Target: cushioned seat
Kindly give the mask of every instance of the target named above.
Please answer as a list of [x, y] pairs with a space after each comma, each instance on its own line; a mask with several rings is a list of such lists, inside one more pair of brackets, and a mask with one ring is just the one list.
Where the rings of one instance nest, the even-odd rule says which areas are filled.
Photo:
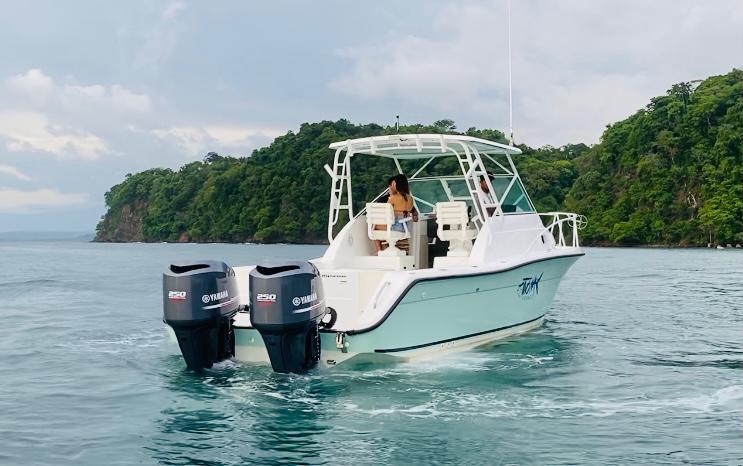
[[[392, 205], [388, 203], [366, 203], [366, 214], [368, 230], [368, 237], [372, 240], [388, 241], [389, 247], [379, 252], [379, 256], [405, 256], [406, 252], [396, 247], [398, 241], [410, 238], [410, 233], [407, 222], [411, 219], [407, 218], [400, 220], [404, 230], [403, 232], [397, 231], [392, 229], [392, 225], [395, 224], [395, 215]], [[373, 227], [380, 225], [387, 227], [383, 230], [377, 230]]]
[[[437, 235], [440, 240], [449, 242], [449, 248], [447, 254], [450, 257], [468, 257], [470, 253], [472, 245], [472, 240], [477, 237], [477, 230], [472, 228], [468, 228], [469, 222], [466, 203], [462, 201], [457, 201], [453, 202], [442, 202], [436, 203], [436, 221], [438, 226]], [[449, 226], [449, 229], [444, 230], [444, 226]]]

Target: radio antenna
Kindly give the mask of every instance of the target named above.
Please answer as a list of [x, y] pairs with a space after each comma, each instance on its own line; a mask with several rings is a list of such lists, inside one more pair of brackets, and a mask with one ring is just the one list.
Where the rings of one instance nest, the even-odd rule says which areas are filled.
[[513, 130], [513, 115], [512, 92], [512, 64], [511, 41], [511, 2], [512, 1], [508, 0], [508, 69], [509, 91], [509, 144], [514, 145]]

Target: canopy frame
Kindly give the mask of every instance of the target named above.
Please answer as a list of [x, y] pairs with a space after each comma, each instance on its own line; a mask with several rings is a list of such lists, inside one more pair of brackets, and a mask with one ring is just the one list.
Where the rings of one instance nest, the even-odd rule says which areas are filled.
[[[328, 238], [332, 243], [334, 227], [338, 224], [342, 210], [347, 212], [349, 221], [365, 213], [365, 207], [354, 216], [352, 192], [351, 160], [356, 154], [392, 158], [399, 173], [404, 173], [400, 163], [401, 160], [424, 160], [422, 164], [407, 177], [411, 180], [416, 179], [431, 162], [440, 157], [456, 157], [461, 171], [461, 177], [455, 176], [465, 181], [474, 210], [473, 222], [478, 232], [486, 222], [492, 222], [504, 215], [501, 203], [508, 195], [514, 185], [520, 178], [511, 156], [521, 154], [519, 148], [468, 136], [435, 134], [407, 134], [363, 138], [348, 140], [332, 143], [329, 147], [335, 150], [332, 167], [328, 165], [323, 166], [331, 178], [331, 189], [328, 216]], [[483, 162], [483, 155], [503, 171], [494, 176], [511, 178], [508, 186], [501, 196], [497, 196]], [[493, 202], [485, 202], [479, 184], [482, 175]], [[443, 179], [451, 177], [425, 177], [442, 179], [443, 186], [450, 198], [455, 199]], [[495, 159], [496, 155], [505, 155], [507, 162], [507, 167]], [[387, 188], [371, 201], [377, 200], [387, 193]], [[413, 195], [414, 201], [429, 203]], [[533, 204], [524, 190], [528, 203], [533, 209]]]

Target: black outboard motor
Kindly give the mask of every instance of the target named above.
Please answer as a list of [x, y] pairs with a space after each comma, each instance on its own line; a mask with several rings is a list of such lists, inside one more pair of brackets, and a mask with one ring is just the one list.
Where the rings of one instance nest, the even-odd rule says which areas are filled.
[[175, 332], [184, 359], [189, 369], [198, 370], [211, 367], [215, 363], [234, 356], [234, 335], [232, 327], [232, 319], [237, 311], [239, 303], [237, 283], [233, 269], [223, 262], [215, 261], [203, 261], [198, 263], [173, 264], [163, 275], [163, 292], [164, 320]]
[[274, 371], [283, 373], [292, 372], [303, 372], [313, 368], [320, 359], [320, 336], [318, 326], [326, 311], [321, 278], [318, 269], [312, 264], [305, 261], [289, 261], [271, 265], [258, 265], [249, 274], [250, 302], [250, 317], [252, 326], [259, 331], [263, 339]]

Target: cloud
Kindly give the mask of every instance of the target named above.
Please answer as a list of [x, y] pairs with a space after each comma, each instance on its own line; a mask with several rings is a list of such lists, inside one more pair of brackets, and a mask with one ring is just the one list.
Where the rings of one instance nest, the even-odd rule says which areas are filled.
[[83, 98], [97, 100], [103, 100], [106, 95], [106, 88], [101, 85], [91, 85], [87, 86], [71, 85], [65, 85], [64, 90], [64, 95], [75, 98]]
[[177, 145], [185, 151], [187, 156], [196, 156], [204, 151], [208, 146], [208, 141], [209, 137], [204, 129], [196, 127], [170, 127], [172, 128], [155, 129], [151, 131], [152, 134], [161, 139]]
[[117, 111], [131, 111], [145, 113], [151, 111], [151, 100], [149, 96], [145, 94], [140, 94], [117, 84], [107, 87], [99, 84], [89, 85], [68, 85], [63, 86], [61, 94], [61, 98], [68, 106], [75, 107], [92, 103], [100, 105], [105, 105]]
[[149, 112], [151, 108], [151, 99], [147, 94], [138, 93], [119, 84], [114, 84], [108, 87], [101, 84], [82, 85], [74, 84], [66, 84], [60, 87], [56, 85], [53, 78], [44, 74], [39, 68], [33, 68], [23, 73], [11, 76], [5, 79], [6, 88], [13, 93], [27, 97], [37, 106], [46, 104], [47, 106], [55, 101], [60, 101], [74, 107], [94, 103], [108, 105], [114, 110], [121, 111]]
[[26, 72], [8, 77], [5, 81], [6, 88], [13, 92], [24, 95], [28, 98], [35, 104], [39, 105], [44, 103], [53, 92], [54, 88], [53, 79], [46, 75], [39, 68], [32, 68]]
[[33, 191], [25, 191], [6, 188], [0, 188], [0, 212], [5, 213], [32, 213], [34, 210], [84, 205], [87, 201], [87, 194], [79, 193], [62, 193], [54, 189], [41, 189]]
[[201, 155], [209, 151], [218, 151], [228, 149], [240, 149], [247, 151], [256, 147], [260, 143], [265, 143], [286, 132], [282, 129], [266, 127], [247, 127], [232, 125], [209, 125], [204, 127], [186, 126], [155, 129], [150, 132], [161, 139], [177, 145], [190, 157]]
[[148, 112], [150, 109], [150, 99], [147, 95], [135, 93], [119, 85], [113, 85], [111, 88], [111, 102], [113, 107], [117, 109], [138, 111], [141, 112]]
[[[633, 0], [617, 4], [573, 0], [562, 2], [513, 2], [512, 25], [514, 96], [514, 119], [517, 139], [535, 145], [574, 142], [597, 142], [606, 124], [626, 117], [646, 105], [651, 97], [662, 93], [674, 83], [726, 72], [741, 64], [739, 56], [743, 26], [743, 10], [738, 2], [732, 1], [704, 4], [688, 1], [643, 2]], [[508, 111], [507, 12], [505, 1], [443, 5], [434, 12], [430, 30], [419, 34], [389, 32], [382, 38], [337, 50], [337, 55], [347, 60], [347, 67], [330, 85], [330, 90], [365, 103], [373, 101], [435, 115], [432, 119], [451, 117], [484, 126], [506, 127]]]
[[101, 125], [101, 121], [107, 121], [108, 127], [117, 125], [116, 119], [129, 118], [134, 114], [148, 114], [152, 108], [151, 98], [146, 94], [138, 93], [118, 84], [108, 86], [101, 84], [79, 84], [73, 83], [57, 84], [53, 78], [45, 74], [37, 67], [5, 79], [5, 87], [10, 93], [5, 100], [13, 102], [13, 108], [0, 108], [0, 138], [5, 139], [5, 147], [12, 151], [34, 151], [52, 154], [60, 158], [98, 159], [101, 155], [112, 152], [107, 141], [83, 128], [92, 126], [106, 131], [106, 125]]
[[50, 124], [46, 115], [42, 113], [30, 111], [0, 111], [0, 136], [7, 139], [6, 148], [11, 151], [39, 151], [49, 153], [61, 158], [78, 158], [92, 160], [97, 159], [102, 154], [109, 152], [109, 148], [105, 141], [94, 135], [85, 132], [75, 131], [55, 125]]
[[4, 165], [0, 164], [0, 174], [4, 174], [9, 175], [19, 180], [24, 181], [29, 181], [32, 179], [15, 167], [8, 165]]

